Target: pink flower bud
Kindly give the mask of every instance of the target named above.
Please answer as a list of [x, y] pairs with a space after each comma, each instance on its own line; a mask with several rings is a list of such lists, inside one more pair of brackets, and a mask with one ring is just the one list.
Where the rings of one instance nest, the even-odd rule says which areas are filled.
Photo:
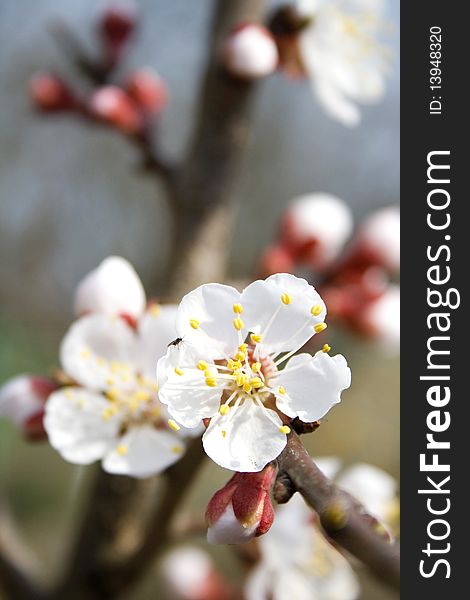
[[373, 265], [381, 266], [393, 273], [399, 271], [400, 261], [400, 215], [398, 207], [388, 207], [372, 214], [362, 224], [347, 256], [345, 262], [345, 267], [363, 269]]
[[339, 198], [325, 193], [302, 195], [292, 201], [283, 218], [281, 233], [281, 241], [299, 261], [308, 263], [311, 268], [320, 270], [325, 268], [334, 261], [342, 249], [345, 242], [352, 232], [352, 218], [349, 208]]
[[122, 257], [112, 256], [107, 258], [96, 268], [89, 273], [78, 285], [75, 293], [74, 304], [74, 310], [77, 317], [92, 312], [97, 312], [112, 315], [120, 315], [129, 317], [133, 320], [137, 319], [145, 310], [146, 298], [143, 286], [136, 272], [130, 263]]
[[362, 320], [362, 326], [364, 331], [371, 337], [379, 342], [389, 353], [394, 354], [398, 352], [400, 340], [400, 290], [398, 286], [390, 285], [382, 295], [368, 305], [363, 313]]
[[266, 533], [272, 525], [274, 518], [274, 513], [270, 495], [277, 473], [277, 467], [269, 465], [261, 471], [254, 473], [236, 473], [222, 489], [215, 493], [208, 505], [206, 512], [206, 519], [208, 526], [207, 539], [210, 544], [237, 544], [247, 542], [254, 537]]
[[125, 46], [129, 40], [135, 29], [137, 23], [138, 13], [137, 7], [134, 3], [128, 2], [116, 2], [105, 7], [100, 12], [98, 19], [98, 27], [106, 53], [111, 64], [115, 64], [119, 59]]
[[167, 89], [165, 84], [158, 74], [150, 69], [140, 69], [132, 73], [128, 79], [126, 88], [129, 95], [142, 110], [148, 114], [160, 114], [167, 103], [168, 97]]
[[206, 552], [194, 547], [181, 547], [169, 553], [162, 561], [160, 569], [168, 592], [168, 596], [175, 600], [229, 600], [232, 596], [230, 589], [216, 570], [211, 558]]
[[277, 273], [293, 273], [295, 266], [294, 259], [289, 248], [280, 244], [269, 246], [263, 253], [260, 263], [261, 276], [264, 277]]
[[37, 108], [46, 112], [55, 112], [74, 109], [76, 105], [76, 101], [72, 93], [62, 80], [58, 77], [49, 73], [36, 74], [31, 80], [29, 91], [32, 100]]
[[231, 75], [242, 79], [253, 80], [268, 76], [276, 70], [278, 62], [278, 51], [274, 40], [270, 32], [264, 27], [255, 23], [246, 23], [235, 28], [229, 35], [224, 43], [222, 57], [223, 65]]
[[142, 129], [143, 123], [143, 119], [139, 108], [129, 95], [120, 88], [116, 86], [105, 86], [96, 91], [91, 97], [89, 105], [90, 112], [94, 117], [107, 123], [129, 134], [136, 134]]
[[0, 418], [4, 418], [10, 421], [19, 428], [28, 439], [44, 439], [46, 435], [43, 425], [44, 405], [49, 395], [58, 387], [53, 381], [45, 377], [25, 375], [19, 375], [6, 382], [0, 389]]

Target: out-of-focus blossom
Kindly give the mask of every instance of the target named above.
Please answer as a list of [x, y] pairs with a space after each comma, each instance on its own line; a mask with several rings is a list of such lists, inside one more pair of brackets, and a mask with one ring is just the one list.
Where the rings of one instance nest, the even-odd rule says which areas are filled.
[[400, 288], [395, 285], [390, 285], [382, 295], [368, 305], [361, 316], [361, 325], [365, 333], [380, 343], [386, 351], [392, 354], [396, 354], [399, 350], [400, 338]]
[[19, 375], [6, 382], [0, 389], [0, 418], [5, 418], [14, 424], [28, 439], [41, 439], [45, 437], [45, 433], [43, 425], [44, 407], [46, 400], [53, 391], [57, 389], [57, 385], [50, 379], [43, 377], [31, 375]]
[[128, 134], [135, 134], [142, 130], [143, 124], [143, 118], [138, 106], [130, 96], [120, 88], [115, 86], [110, 85], [99, 88], [91, 97], [89, 103], [89, 110], [91, 115], [98, 119], [115, 127]]
[[346, 257], [344, 268], [365, 269], [372, 265], [382, 267], [392, 273], [398, 272], [400, 267], [400, 212], [398, 207], [392, 206], [375, 212], [363, 221]]
[[293, 199], [284, 215], [281, 227], [281, 239], [284, 245], [288, 247], [299, 262], [305, 262], [315, 269], [323, 269], [335, 260], [352, 232], [353, 222], [350, 210], [344, 202], [337, 197], [324, 193], [316, 193], [301, 196]]
[[109, 63], [112, 66], [118, 62], [136, 27], [138, 18], [138, 11], [137, 6], [134, 2], [126, 1], [114, 2], [104, 6], [99, 12], [97, 20], [98, 24], [98, 28]]
[[96, 312], [111, 315], [120, 315], [136, 320], [144, 313], [146, 302], [146, 295], [141, 281], [132, 265], [122, 257], [112, 256], [107, 258], [96, 268], [86, 275], [84, 279], [77, 285], [74, 301], [74, 311], [77, 316], [82, 316], [88, 313]]
[[268, 76], [276, 70], [278, 62], [278, 54], [276, 44], [270, 32], [264, 27], [255, 23], [247, 23], [239, 26], [230, 33], [224, 43], [222, 60], [225, 68], [232, 75], [242, 79], [253, 80]]
[[223, 488], [216, 492], [209, 503], [206, 512], [206, 519], [208, 526], [207, 540], [213, 544], [238, 544], [247, 542], [254, 537], [259, 536], [267, 532], [271, 526], [274, 518], [274, 512], [270, 496], [277, 472], [277, 467], [269, 465], [260, 472], [256, 473], [236, 473]]
[[208, 554], [199, 548], [187, 546], [177, 548], [166, 555], [161, 561], [160, 570], [164, 580], [164, 585], [172, 600], [229, 600], [233, 597], [230, 589], [218, 573], [212, 560]]
[[158, 473], [179, 459], [184, 452], [184, 441], [172, 430], [158, 400], [155, 376], [155, 362], [165, 351], [168, 343], [175, 337], [174, 330], [176, 306], [154, 306], [139, 319], [135, 330], [124, 319], [102, 314], [92, 314], [81, 318], [71, 326], [62, 343], [60, 353], [61, 365], [66, 374], [77, 382], [77, 386], [64, 387], [50, 396], [46, 405], [45, 427], [51, 444], [67, 461], [79, 464], [88, 464], [101, 459], [104, 471], [138, 477], [146, 477]]
[[283, 60], [280, 67], [292, 72], [292, 65], [310, 79], [315, 96], [330, 116], [348, 126], [355, 126], [360, 121], [360, 112], [357, 104], [372, 104], [381, 99], [384, 93], [384, 78], [387, 67], [386, 50], [380, 44], [378, 40], [384, 29], [385, 0], [297, 0], [296, 20], [291, 31], [279, 36], [279, 43]]
[[[300, 495], [296, 493], [287, 504], [277, 508], [273, 525], [269, 533], [258, 540], [262, 558], [249, 577], [245, 588], [246, 600], [310, 600], [315, 597], [324, 600], [354, 600], [359, 597], [360, 591], [357, 579], [349, 564], [339, 551], [326, 540], [318, 525], [318, 517], [308, 508]], [[398, 501], [396, 495], [396, 481], [381, 469], [365, 463], [358, 463], [342, 471], [341, 461], [335, 457], [322, 457], [314, 460], [327, 477], [336, 481], [337, 485], [358, 499], [369, 513], [386, 526], [395, 526], [398, 510]]]
[[[326, 306], [316, 290], [304, 280], [288, 274], [278, 274], [251, 284], [241, 293], [233, 287], [216, 284], [203, 285], [186, 295], [178, 306], [177, 333], [184, 341], [178, 346], [172, 346], [158, 364], [159, 396], [173, 418], [186, 427], [195, 427], [204, 419], [212, 419], [203, 437], [204, 450], [219, 465], [235, 471], [256, 472], [278, 456], [285, 446], [290, 429], [285, 423], [296, 417], [305, 422], [313, 422], [323, 417], [340, 399], [341, 392], [350, 386], [351, 374], [343, 355], [329, 357], [327, 345], [313, 357], [308, 354], [292, 355], [317, 333], [325, 329]], [[278, 367], [288, 360], [283, 370]]]
[[126, 88], [129, 95], [142, 110], [146, 114], [151, 115], [160, 114], [166, 105], [168, 100], [168, 94], [166, 85], [158, 74], [151, 69], [146, 68], [133, 71], [127, 81]]
[[290, 248], [280, 242], [267, 248], [263, 254], [260, 263], [260, 269], [262, 276], [267, 276], [282, 272], [293, 272], [295, 268], [295, 259]]
[[246, 600], [311, 600], [315, 598], [323, 600], [356, 600], [359, 595], [359, 586], [354, 573], [346, 559], [332, 546], [328, 543], [316, 525], [312, 511], [306, 506], [301, 496], [296, 493], [287, 504], [278, 507], [273, 525], [267, 535], [260, 538], [258, 542], [261, 554], [261, 559], [248, 578], [245, 589]]
[[396, 526], [399, 513], [399, 504], [397, 496], [397, 484], [396, 480], [383, 470], [370, 464], [364, 463], [357, 463], [345, 469], [336, 478], [337, 485], [352, 495], [360, 501], [371, 515], [387, 526], [392, 528]]
[[176, 336], [175, 322], [176, 306], [149, 305], [145, 310], [145, 294], [141, 281], [131, 265], [121, 257], [110, 257], [87, 275], [77, 288], [75, 303], [76, 313], [85, 315], [72, 324], [61, 345], [60, 358], [66, 377], [77, 383], [60, 389], [51, 395], [46, 405], [45, 427], [51, 444], [68, 461], [79, 464], [87, 464], [102, 459], [103, 469], [109, 472], [144, 477], [158, 473], [181, 457], [185, 445], [176, 423], [170, 422], [164, 408], [158, 400], [155, 367], [158, 358], [164, 355], [168, 345]]
[[75, 109], [77, 102], [71, 90], [67, 86], [61, 78], [51, 73], [38, 73], [31, 78], [29, 89], [30, 96], [36, 107], [41, 110], [47, 112], [56, 112]]

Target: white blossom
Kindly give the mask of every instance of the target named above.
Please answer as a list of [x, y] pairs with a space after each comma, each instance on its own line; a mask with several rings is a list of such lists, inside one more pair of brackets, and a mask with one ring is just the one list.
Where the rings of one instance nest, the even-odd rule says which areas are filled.
[[308, 423], [320, 419], [340, 400], [341, 391], [349, 387], [351, 375], [343, 355], [329, 356], [327, 345], [313, 357], [305, 353], [292, 357], [311, 337], [325, 329], [326, 307], [316, 290], [304, 280], [288, 274], [276, 274], [265, 280], [256, 281], [240, 292], [229, 286], [217, 284], [204, 284], [185, 296], [178, 307], [177, 331], [183, 342], [178, 346], [172, 346], [158, 364], [159, 397], [175, 421], [189, 428], [197, 426], [201, 420], [210, 418], [210, 423], [203, 437], [204, 450], [220, 466], [243, 473], [260, 471], [267, 463], [276, 458], [286, 445], [286, 434], [290, 431], [285, 422], [296, 417]]
[[301, 496], [296, 494], [284, 505], [278, 507], [273, 525], [268, 533], [259, 539], [261, 560], [251, 573], [246, 583], [245, 592], [246, 600], [311, 600], [315, 598], [323, 600], [356, 600], [359, 595], [359, 587], [355, 574], [346, 559], [327, 542], [315, 523], [312, 512], [306, 505]]
[[78, 317], [88, 313], [98, 312], [110, 315], [125, 315], [135, 319], [142, 315], [145, 309], [146, 297], [144, 289], [139, 277], [130, 263], [122, 257], [112, 256], [107, 258], [96, 268], [89, 273], [78, 285], [75, 294], [74, 305], [75, 313]]
[[304, 68], [311, 82], [315, 96], [331, 117], [348, 126], [355, 126], [360, 121], [360, 112], [356, 104], [370, 104], [378, 101], [384, 95], [384, 79], [387, 63], [385, 51], [379, 43], [378, 38], [384, 27], [385, 0], [298, 0], [298, 10], [312, 21], [300, 34], [299, 39], [300, 56]]
[[85, 316], [73, 323], [61, 344], [60, 356], [62, 368], [78, 385], [63, 388], [51, 395], [46, 405], [45, 427], [51, 444], [66, 460], [78, 464], [88, 464], [101, 459], [104, 471], [138, 477], [145, 477], [158, 473], [179, 459], [184, 451], [184, 440], [168, 426], [166, 413], [158, 400], [155, 367], [157, 359], [165, 353], [167, 346], [175, 337], [175, 322], [176, 306], [153, 306], [139, 319], [135, 330], [125, 319], [100, 313]]
[[262, 78], [274, 72], [278, 63], [278, 54], [275, 42], [269, 31], [264, 27], [255, 23], [247, 23], [237, 28], [228, 35], [223, 48], [223, 60], [225, 68], [234, 76], [250, 80]]
[[362, 224], [357, 237], [356, 244], [362, 247], [375, 255], [377, 260], [390, 271], [395, 272], [399, 270], [400, 264], [400, 213], [399, 208], [395, 206], [391, 206], [377, 211], [368, 217]]

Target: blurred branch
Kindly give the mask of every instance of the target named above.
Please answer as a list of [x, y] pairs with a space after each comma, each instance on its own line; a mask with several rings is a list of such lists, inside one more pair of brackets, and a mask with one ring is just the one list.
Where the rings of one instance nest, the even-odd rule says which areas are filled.
[[5, 591], [7, 597], [17, 600], [39, 600], [43, 598], [43, 594], [36, 586], [35, 579], [36, 565], [29, 549], [21, 541], [15, 529], [10, 516], [6, 508], [0, 501], [0, 588]]
[[[397, 543], [391, 544], [371, 526], [371, 518], [361, 504], [331, 482], [315, 464], [303, 446], [298, 435], [293, 432], [289, 434], [287, 446], [278, 459], [280, 473], [288, 476], [293, 486], [293, 491], [298, 491], [309, 505], [318, 513], [322, 525], [329, 538], [360, 560], [383, 582], [399, 591], [400, 573], [399, 550]], [[286, 497], [282, 497], [282, 501], [286, 501]]]
[[[145, 480], [109, 475], [101, 471], [97, 474], [97, 479], [70, 563], [69, 569], [59, 587], [49, 596], [58, 600], [65, 598], [115, 598], [135, 582], [152, 563], [156, 555], [168, 541], [173, 516], [177, 511], [205, 456], [198, 438], [189, 443], [185, 456], [164, 474], [164, 489], [159, 501], [154, 501], [156, 478]], [[143, 507], [146, 498], [152, 501], [150, 515]], [[128, 545], [123, 540], [130, 540], [132, 547], [129, 552]]]

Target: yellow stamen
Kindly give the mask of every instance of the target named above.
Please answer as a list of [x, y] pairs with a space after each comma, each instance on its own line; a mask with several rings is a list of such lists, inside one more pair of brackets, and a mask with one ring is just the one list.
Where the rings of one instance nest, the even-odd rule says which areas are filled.
[[314, 305], [311, 309], [311, 314], [314, 316], [319, 316], [321, 313], [323, 309], [324, 308], [320, 305]]
[[219, 412], [222, 416], [227, 414], [230, 410], [230, 407], [227, 405], [223, 405], [219, 407]]
[[245, 352], [241, 351], [238, 351], [235, 357], [237, 360], [238, 361], [245, 361], [245, 360], [247, 356]]
[[248, 344], [246, 343], [244, 343], [239, 346], [239, 350], [243, 352], [247, 352], [246, 351], [248, 347]]
[[115, 388], [111, 388], [107, 390], [105, 394], [107, 398], [111, 401], [115, 401], [118, 399], [119, 395], [119, 391]]
[[252, 371], [255, 373], [261, 372], [260, 371], [262, 366], [260, 362], [254, 362], [251, 366]]
[[199, 329], [200, 323], [197, 319], [190, 319], [190, 321], [189, 322], [191, 327], [196, 330]]
[[215, 378], [211, 378], [211, 377], [205, 379], [205, 382], [208, 387], [215, 387], [217, 386], [217, 382]]
[[246, 393], [249, 393], [251, 391], [252, 387], [249, 382], [245, 382], [247, 383], [244, 383], [243, 388]]
[[106, 380], [106, 384], [109, 386], [113, 386], [115, 382], [114, 379], [109, 378], [109, 379]]
[[181, 446], [173, 446], [171, 450], [172, 452], [173, 453], [178, 454], [182, 453], [183, 450]]
[[80, 353], [81, 357], [85, 360], [89, 359], [91, 354], [89, 349], [83, 349]]
[[234, 313], [239, 314], [240, 314], [243, 312], [243, 308], [241, 304], [237, 303], [235, 304], [233, 304], [233, 309]]
[[254, 343], [261, 343], [262, 339], [262, 337], [261, 335], [252, 333], [250, 336], [251, 341]]
[[185, 373], [184, 372], [181, 368], [177, 366], [177, 367], [174, 368], [174, 372], [178, 375], [181, 376]]
[[321, 323], [319, 323], [314, 326], [314, 329], [316, 333], [319, 333], [323, 331], [327, 328], [327, 324], [323, 322]]
[[251, 386], [255, 389], [259, 389], [259, 388], [263, 387], [264, 384], [262, 380], [258, 377], [255, 377], [250, 380], [250, 382]]
[[239, 387], [244, 386], [244, 385], [247, 381], [247, 375], [243, 373], [239, 373], [236, 377], [236, 382]]
[[69, 389], [65, 391], [65, 397], [70, 400], [73, 399], [74, 396], [72, 391]]
[[121, 444], [116, 449], [117, 453], [121, 456], [125, 456], [128, 452], [128, 446]]
[[324, 346], [322, 348], [322, 352], [327, 353], [331, 350], [331, 346], [328, 344], [324, 344]]
[[244, 328], [244, 323], [240, 317], [238, 317], [233, 320], [233, 324], [236, 330], [239, 331]]
[[180, 430], [180, 426], [172, 419], [170, 419], [167, 421], [170, 428], [175, 431], [179, 431]]
[[150, 306], [149, 311], [150, 315], [155, 318], [158, 317], [161, 311], [161, 309], [159, 305], [155, 303]]
[[287, 293], [283, 293], [281, 297], [283, 304], [288, 305], [292, 303], [292, 297], [291, 295]]
[[224, 438], [227, 436], [227, 432], [224, 430], [222, 430], [221, 433]]
[[284, 387], [282, 386], [280, 386], [278, 391], [279, 391], [280, 394], [284, 395], [286, 392]]
[[200, 360], [197, 364], [197, 368], [202, 371], [206, 371], [208, 368], [208, 364], [206, 361]]
[[288, 426], [284, 425], [279, 427], [279, 431], [284, 434], [289, 434], [291, 430]]
[[107, 421], [108, 420], [117, 413], [117, 409], [118, 410], [116, 406], [110, 406], [104, 410], [103, 411], [102, 416], [103, 420]]
[[235, 361], [231, 359], [229, 359], [227, 363], [227, 367], [231, 370], [236, 370], [241, 369], [242, 365], [240, 361]]

